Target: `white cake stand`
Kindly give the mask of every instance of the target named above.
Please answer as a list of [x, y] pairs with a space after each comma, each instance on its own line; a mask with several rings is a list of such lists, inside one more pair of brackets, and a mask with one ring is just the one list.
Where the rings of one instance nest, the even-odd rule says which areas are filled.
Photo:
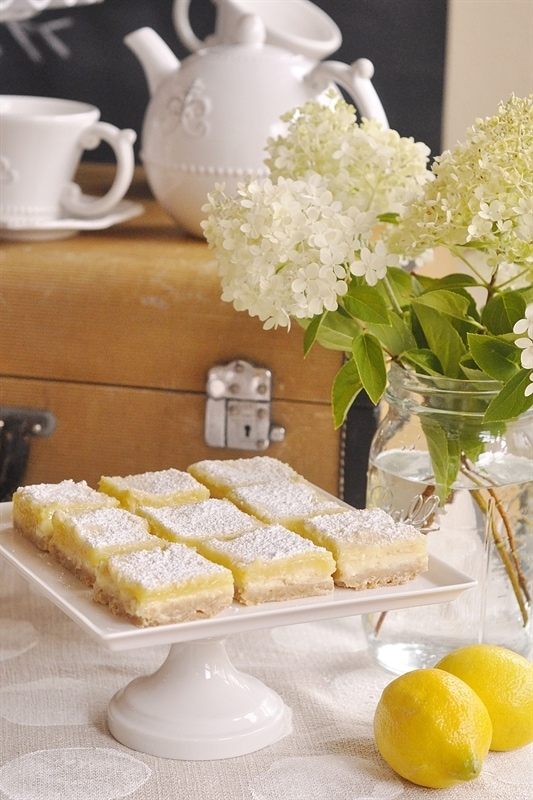
[[137, 678], [116, 694], [109, 703], [108, 718], [109, 729], [116, 739], [130, 748], [162, 757], [188, 760], [221, 759], [243, 755], [260, 749], [278, 740], [290, 729], [290, 713], [280, 697], [257, 679], [236, 669], [229, 659], [223, 639], [172, 644], [165, 662], [153, 675]]
[[107, 608], [93, 601], [90, 589], [11, 528], [11, 503], [2, 503], [0, 507], [0, 553], [34, 586], [100, 644], [113, 651], [166, 644], [171, 645], [167, 658], [155, 673], [134, 679], [111, 699], [108, 712], [109, 730], [117, 740], [134, 750], [165, 758], [193, 760], [211, 760], [241, 756], [272, 744], [290, 730], [290, 711], [278, 695], [253, 676], [241, 672], [230, 662], [224, 640], [232, 633], [451, 601], [467, 589], [476, 585], [476, 581], [443, 562], [431, 557], [428, 571], [407, 584], [361, 591], [336, 588], [332, 594], [322, 597], [246, 606], [236, 603], [214, 618], [149, 628], [139, 628], [111, 614]]

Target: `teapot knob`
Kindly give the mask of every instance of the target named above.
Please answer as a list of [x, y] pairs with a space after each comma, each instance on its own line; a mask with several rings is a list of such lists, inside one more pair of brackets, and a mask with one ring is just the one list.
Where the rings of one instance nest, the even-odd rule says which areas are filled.
[[255, 14], [244, 14], [239, 18], [235, 32], [234, 43], [246, 45], [257, 45], [264, 44], [266, 37], [266, 30], [265, 25], [261, 17]]

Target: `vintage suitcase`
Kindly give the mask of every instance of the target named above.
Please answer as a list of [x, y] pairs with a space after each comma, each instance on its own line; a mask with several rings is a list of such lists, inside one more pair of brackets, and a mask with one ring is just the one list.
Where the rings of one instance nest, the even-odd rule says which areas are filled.
[[[143, 203], [146, 213], [123, 224], [57, 241], [2, 242], [0, 266], [0, 406], [3, 410], [2, 462], [4, 497], [19, 483], [52, 482], [66, 478], [85, 479], [94, 486], [101, 474], [126, 474], [175, 466], [180, 469], [202, 458], [240, 457], [261, 452], [287, 461], [312, 481], [333, 493], [342, 492], [345, 433], [333, 430], [330, 397], [332, 380], [342, 361], [342, 354], [316, 347], [304, 361], [300, 328], [264, 332], [260, 322], [222, 302], [214, 258], [204, 242], [181, 237], [174, 223], [152, 199], [140, 169], [127, 198]], [[261, 425], [272, 424], [270, 446], [255, 452], [237, 447], [215, 447], [205, 441], [206, 384], [210, 368], [237, 362], [270, 369], [272, 377], [272, 402], [261, 407]], [[85, 190], [98, 193], [107, 182], [109, 165], [81, 165]], [[235, 445], [235, 425], [256, 437], [253, 401], [265, 396], [253, 399], [233, 427]], [[50, 412], [43, 418], [31, 414], [21, 423], [18, 408]], [[364, 472], [366, 453], [354, 458]], [[214, 380], [215, 396], [222, 383]], [[235, 422], [226, 418], [227, 431]]]

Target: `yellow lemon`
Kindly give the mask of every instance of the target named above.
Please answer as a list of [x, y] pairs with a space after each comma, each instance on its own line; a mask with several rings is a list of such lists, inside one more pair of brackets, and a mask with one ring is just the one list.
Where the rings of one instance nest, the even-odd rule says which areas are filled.
[[480, 698], [468, 685], [454, 675], [438, 669], [418, 669], [396, 678], [383, 691], [374, 715], [374, 734], [378, 749], [385, 760], [398, 774], [416, 784], [432, 788], [444, 788], [477, 778], [490, 745], [492, 734], [492, 726], [488, 712]]
[[436, 666], [462, 679], [477, 693], [486, 706], [492, 721], [493, 731], [491, 750], [505, 751], [521, 747], [533, 741], [533, 664], [521, 655], [502, 647], [484, 644], [475, 644], [454, 650], [442, 659]]

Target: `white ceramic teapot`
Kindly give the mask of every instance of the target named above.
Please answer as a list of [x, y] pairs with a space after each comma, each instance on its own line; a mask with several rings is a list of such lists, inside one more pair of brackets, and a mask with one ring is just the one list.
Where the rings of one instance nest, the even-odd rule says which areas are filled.
[[227, 193], [234, 193], [238, 183], [248, 173], [265, 174], [264, 153], [267, 138], [281, 133], [284, 128], [279, 118], [283, 113], [319, 96], [334, 83], [344, 88], [353, 99], [361, 114], [387, 123], [383, 108], [372, 84], [373, 66], [367, 59], [360, 59], [351, 66], [335, 61], [315, 62], [277, 46], [266, 43], [265, 25], [258, 15], [245, 13], [239, 16], [230, 29], [232, 41], [200, 48], [180, 63], [156, 32], [149, 28], [142, 28], [126, 36], [125, 42], [138, 57], [145, 71], [151, 97], [144, 120], [141, 143], [141, 155], [149, 185], [156, 199], [187, 232], [201, 237], [202, 206], [216, 182], [224, 182]]

